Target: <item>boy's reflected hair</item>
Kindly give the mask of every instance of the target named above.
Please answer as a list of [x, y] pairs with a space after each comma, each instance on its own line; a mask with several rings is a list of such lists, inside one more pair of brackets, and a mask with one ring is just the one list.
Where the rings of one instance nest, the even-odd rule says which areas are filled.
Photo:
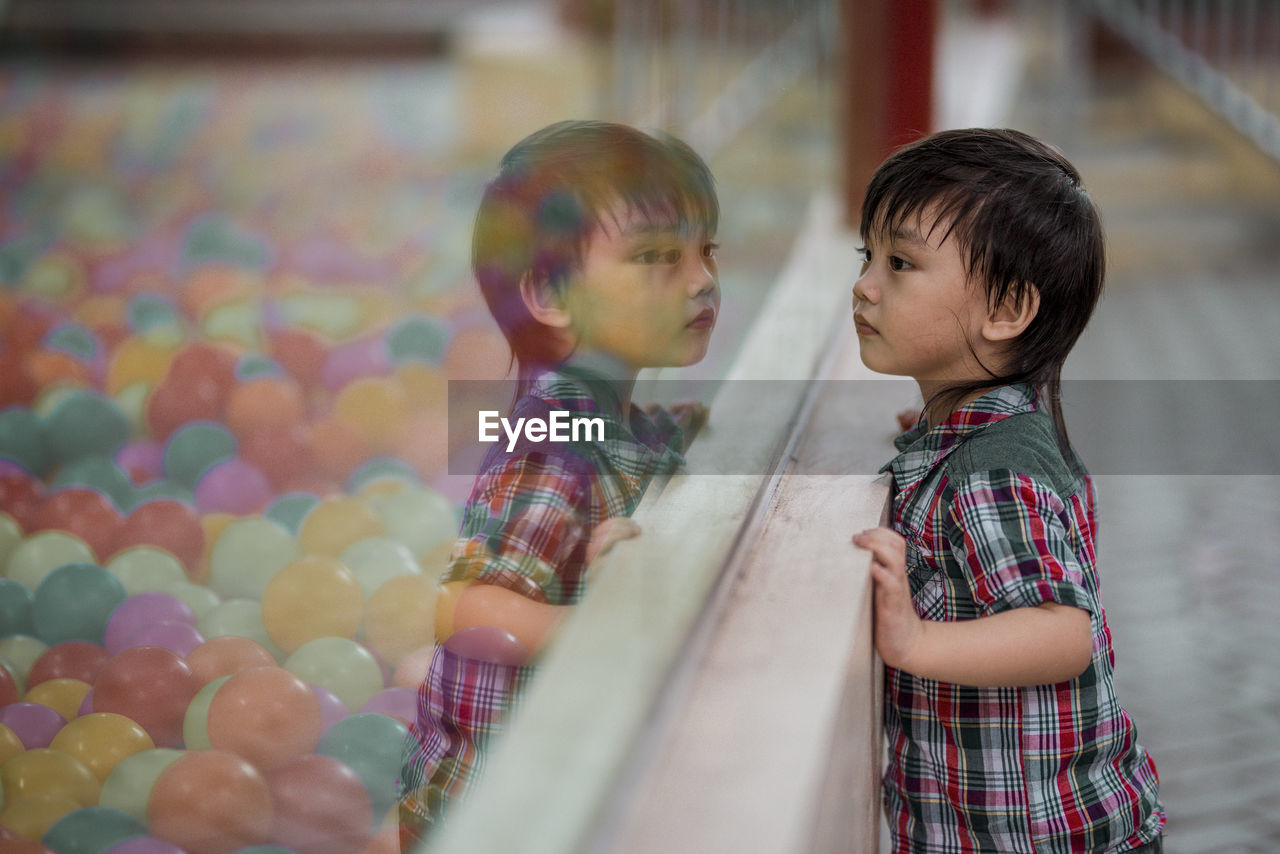
[[559, 291], [581, 267], [584, 253], [593, 234], [607, 219], [616, 228], [618, 216], [638, 216], [654, 226], [682, 234], [716, 234], [720, 209], [711, 172], [700, 156], [684, 142], [666, 134], [650, 135], [629, 126], [601, 121], [563, 121], [539, 130], [515, 145], [502, 159], [498, 175], [486, 186], [476, 218], [472, 246], [472, 268], [489, 308], [510, 345], [522, 381], [541, 368], [554, 367], [559, 357], [552, 349], [553, 336], [529, 314], [520, 293], [521, 282]]

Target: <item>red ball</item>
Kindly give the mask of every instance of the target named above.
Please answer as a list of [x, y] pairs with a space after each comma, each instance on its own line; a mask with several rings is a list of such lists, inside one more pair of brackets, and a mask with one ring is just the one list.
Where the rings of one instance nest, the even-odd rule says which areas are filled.
[[10, 672], [9, 668], [0, 662], [0, 708], [16, 702], [20, 699], [19, 690], [14, 675]]
[[11, 515], [25, 533], [35, 532], [35, 525], [43, 503], [43, 489], [40, 482], [14, 464], [0, 471], [0, 509]]
[[123, 521], [119, 528], [111, 550], [113, 554], [138, 545], [149, 545], [161, 548], [174, 555], [190, 573], [194, 572], [203, 556], [206, 543], [204, 527], [195, 509], [180, 501], [172, 499], [153, 499], [137, 506]]
[[267, 774], [275, 816], [272, 838], [275, 843], [303, 854], [348, 854], [359, 849], [372, 833], [373, 816], [371, 803], [364, 785], [357, 774], [345, 764], [325, 755], [310, 754], [278, 767]]
[[190, 421], [201, 420], [216, 421], [220, 419], [224, 397], [216, 386], [206, 383], [185, 384], [171, 375], [151, 391], [146, 403], [146, 420], [153, 439], [164, 442], [177, 429]]
[[324, 340], [319, 334], [300, 328], [291, 328], [274, 331], [269, 334], [268, 347], [269, 356], [305, 388], [314, 388], [319, 384], [323, 365], [329, 349]]
[[82, 539], [100, 559], [110, 552], [122, 519], [112, 502], [102, 493], [89, 487], [71, 486], [57, 491], [46, 499], [35, 520], [35, 530], [51, 529], [68, 532]]
[[102, 647], [90, 642], [73, 640], [56, 644], [48, 648], [35, 659], [28, 673], [26, 682], [28, 689], [45, 681], [62, 678], [75, 679], [93, 685], [111, 655]]
[[217, 398], [223, 399], [236, 383], [236, 368], [239, 358], [235, 352], [227, 347], [209, 342], [199, 341], [186, 346], [176, 355], [169, 368], [168, 377], [190, 387], [207, 386]]
[[93, 708], [95, 712], [113, 712], [129, 718], [145, 729], [157, 747], [179, 747], [182, 743], [182, 728], [187, 707], [201, 686], [190, 666], [177, 654], [166, 648], [155, 646], [139, 646], [125, 649], [108, 660], [93, 685]]
[[239, 455], [260, 470], [277, 490], [303, 476], [314, 473], [316, 460], [312, 452], [309, 432], [305, 424], [295, 423], [278, 425], [265, 425], [253, 428], [240, 435]]

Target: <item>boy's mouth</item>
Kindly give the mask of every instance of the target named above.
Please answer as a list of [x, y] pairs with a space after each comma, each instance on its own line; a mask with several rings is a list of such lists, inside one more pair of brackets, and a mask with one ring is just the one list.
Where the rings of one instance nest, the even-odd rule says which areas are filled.
[[871, 335], [878, 334], [876, 329], [867, 322], [864, 316], [859, 313], [854, 315], [855, 331], [857, 335]]
[[709, 329], [714, 326], [715, 320], [715, 311], [710, 308], [705, 308], [694, 317], [694, 319], [687, 324], [687, 328], [698, 329]]

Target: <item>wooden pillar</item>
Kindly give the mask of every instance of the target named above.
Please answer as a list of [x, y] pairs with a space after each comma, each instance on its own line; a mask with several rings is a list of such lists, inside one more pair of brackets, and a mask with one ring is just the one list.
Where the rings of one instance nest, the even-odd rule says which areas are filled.
[[931, 131], [934, 57], [937, 21], [936, 0], [843, 0], [844, 95], [842, 128], [844, 139], [844, 194], [847, 222], [856, 228], [865, 187], [878, 164], [895, 149]]

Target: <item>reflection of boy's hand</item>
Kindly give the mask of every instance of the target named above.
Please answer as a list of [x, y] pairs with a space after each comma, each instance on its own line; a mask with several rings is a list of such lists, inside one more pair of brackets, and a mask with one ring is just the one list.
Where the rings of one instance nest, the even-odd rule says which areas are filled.
[[640, 526], [629, 517], [621, 516], [607, 519], [594, 528], [587, 546], [585, 555], [589, 574], [596, 559], [605, 553], [615, 544], [620, 541], [638, 536], [641, 532]]
[[683, 451], [687, 451], [696, 435], [708, 421], [709, 415], [709, 407], [699, 401], [688, 401], [674, 404], [667, 409], [676, 423], [681, 428], [684, 440]]
[[913, 428], [918, 423], [922, 413], [920, 409], [909, 409], [896, 413], [897, 423], [901, 432], [904, 432]]

